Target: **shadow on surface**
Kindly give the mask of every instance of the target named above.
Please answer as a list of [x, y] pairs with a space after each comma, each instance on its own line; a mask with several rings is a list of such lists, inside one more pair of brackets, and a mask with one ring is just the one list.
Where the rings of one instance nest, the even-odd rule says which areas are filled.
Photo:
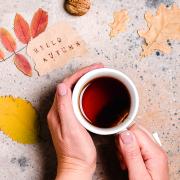
[[103, 172], [99, 173], [102, 174], [103, 174], [103, 180], [128, 180], [128, 175], [126, 171], [121, 170], [120, 164], [119, 161], [117, 154], [117, 151], [115, 141], [115, 137], [113, 136], [104, 136], [92, 135], [94, 140], [96, 144], [97, 151], [100, 163], [102, 167], [101, 168]]
[[56, 173], [56, 168], [57, 164], [56, 155], [51, 138], [47, 123], [47, 115], [52, 105], [54, 97], [55, 91], [55, 89], [52, 89], [44, 95], [40, 99], [40, 103], [38, 111], [40, 116], [40, 131], [39, 135], [40, 141], [40, 149], [43, 155], [42, 154], [43, 160], [43, 165], [42, 163], [43, 169], [43, 171], [42, 180], [50, 180], [55, 179]]

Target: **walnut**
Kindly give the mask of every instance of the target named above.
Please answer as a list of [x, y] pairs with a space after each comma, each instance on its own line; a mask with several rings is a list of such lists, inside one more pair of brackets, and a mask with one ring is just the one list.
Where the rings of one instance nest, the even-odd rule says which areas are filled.
[[65, 5], [65, 7], [68, 13], [69, 13], [76, 16], [81, 16], [87, 13], [87, 12], [90, 8], [90, 0], [66, 0]]

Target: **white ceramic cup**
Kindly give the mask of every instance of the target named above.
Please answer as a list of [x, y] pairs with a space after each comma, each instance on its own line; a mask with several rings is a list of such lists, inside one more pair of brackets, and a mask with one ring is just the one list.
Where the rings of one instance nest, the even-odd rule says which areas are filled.
[[[121, 72], [120, 71], [108, 68], [103, 68], [99, 69], [96, 69], [89, 72], [82, 76], [76, 84], [73, 91], [72, 98], [72, 103], [75, 115], [78, 121], [88, 130], [96, 134], [105, 135], [120, 133], [124, 131], [134, 123], [136, 114], [137, 114], [139, 105], [139, 98], [137, 90], [134, 84], [128, 76]], [[101, 77], [109, 77], [114, 78], [118, 80], [125, 85], [129, 92], [131, 101], [130, 110], [129, 114], [123, 122], [116, 125], [117, 126], [107, 128], [103, 128], [97, 127], [91, 124], [83, 115], [80, 108], [80, 96], [82, 91], [87, 84], [94, 79], [98, 78]]]

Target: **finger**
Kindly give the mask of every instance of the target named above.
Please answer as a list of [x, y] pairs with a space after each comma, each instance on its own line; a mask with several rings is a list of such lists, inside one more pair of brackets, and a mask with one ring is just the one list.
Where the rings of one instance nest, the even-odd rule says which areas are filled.
[[54, 137], [55, 134], [58, 134], [56, 132], [60, 131], [60, 124], [59, 117], [56, 106], [57, 106], [56, 103], [56, 98], [55, 96], [53, 104], [47, 116], [47, 120], [49, 129], [52, 136]]
[[83, 68], [75, 73], [71, 76], [67, 78], [63, 81], [68, 87], [72, 88], [72, 87], [79, 79], [81, 77], [88, 72], [93, 70], [96, 69], [103, 68], [104, 66], [103, 64], [99, 63], [98, 64], [94, 64], [87, 67]]
[[58, 127], [59, 126], [58, 115], [55, 111], [54, 113], [51, 114], [53, 115], [49, 115], [48, 120], [48, 124], [50, 131], [56, 131], [56, 130]]
[[63, 134], [68, 130], [71, 131], [76, 131], [80, 128], [82, 128], [76, 119], [74, 113], [72, 106], [71, 99], [71, 89], [67, 87], [68, 86], [64, 83], [62, 83], [58, 85], [56, 94], [57, 106], [58, 112], [60, 119], [61, 130]]
[[120, 161], [120, 166], [122, 170], [126, 170], [127, 168], [123, 157], [121, 153], [119, 151], [118, 156], [118, 157]]
[[145, 128], [141, 125], [139, 124], [133, 124], [135, 125], [140, 129], [143, 131], [145, 132], [143, 133], [146, 133], [149, 137], [150, 138], [154, 141], [154, 139], [151, 133]]
[[137, 141], [135, 136], [134, 135], [131, 131], [123, 131], [119, 136], [119, 142], [123, 157], [125, 161], [126, 165], [128, 169], [129, 175], [129, 179], [138, 180], [142, 178], [143, 176], [145, 179], [150, 177], [148, 173], [142, 157], [141, 154], [141, 152]]
[[48, 126], [51, 132], [56, 126], [57, 128], [58, 123], [57, 119], [56, 116], [57, 118], [56, 104], [56, 97], [55, 97], [52, 105], [51, 108], [48, 113], [47, 118]]
[[60, 140], [63, 138], [62, 133], [60, 127], [60, 123], [58, 114], [56, 109], [52, 106], [52, 108], [49, 113], [48, 116], [48, 125], [52, 139], [56, 152], [57, 150], [58, 152]]
[[164, 156], [165, 153], [164, 152], [161, 147], [157, 144], [156, 144], [152, 138], [153, 137], [149, 137], [149, 135], [144, 131], [145, 130], [141, 128], [137, 128], [139, 127], [135, 125], [130, 128], [130, 131], [134, 133], [141, 149], [142, 155], [145, 160], [152, 159], [158, 160], [159, 158], [156, 157]]
[[124, 158], [123, 158], [120, 146], [119, 142], [119, 138], [117, 135], [115, 138], [115, 141], [117, 149], [117, 155], [120, 161], [120, 165], [122, 170], [126, 170], [127, 169]]
[[[161, 146], [162, 146], [161, 141], [160, 143], [160, 139], [156, 139], [154, 136], [154, 134], [158, 134], [156, 133], [151, 134], [147, 129], [146, 129], [142, 126], [138, 124], [136, 124], [139, 129], [140, 129], [145, 133], [156, 143]], [[158, 138], [159, 138], [159, 137], [158, 136]], [[159, 140], [159, 141], [158, 142], [158, 140]]]
[[157, 144], [141, 129], [135, 126], [131, 128], [131, 130], [135, 135], [141, 149], [141, 151], [143, 158], [145, 161], [147, 168], [149, 171], [152, 177], [154, 177], [154, 179], [158, 179], [158, 178], [160, 174], [163, 178], [162, 179], [166, 180], [168, 176], [168, 160], [167, 155], [158, 144]]

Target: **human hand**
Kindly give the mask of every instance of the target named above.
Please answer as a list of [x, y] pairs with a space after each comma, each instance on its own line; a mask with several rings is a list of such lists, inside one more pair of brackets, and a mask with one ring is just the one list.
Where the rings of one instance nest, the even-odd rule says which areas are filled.
[[101, 64], [94, 64], [78, 71], [70, 77], [65, 79], [64, 81], [57, 86], [57, 88], [53, 104], [49, 112], [47, 117], [48, 121], [48, 125], [50, 130], [54, 146], [56, 151], [58, 164], [57, 175], [56, 179], [66, 180], [65, 179], [71, 180], [80, 179], [85, 179], [87, 180], [92, 178], [92, 175], [95, 170], [96, 164], [96, 150], [93, 142], [91, 137], [87, 131], [81, 125], [77, 120], [74, 114], [73, 110], [71, 97], [72, 93], [72, 89], [73, 85], [77, 82], [79, 78], [88, 72], [94, 69], [101, 68], [104, 66]]
[[159, 145], [154, 142], [152, 137], [150, 133], [145, 129], [141, 126], [137, 125], [133, 125], [129, 130], [122, 133], [117, 136], [117, 146], [119, 151], [119, 155], [121, 160], [121, 168], [125, 170], [126, 169], [128, 169], [129, 179], [130, 180], [167, 180], [169, 179], [168, 174], [168, 159], [166, 154]]

